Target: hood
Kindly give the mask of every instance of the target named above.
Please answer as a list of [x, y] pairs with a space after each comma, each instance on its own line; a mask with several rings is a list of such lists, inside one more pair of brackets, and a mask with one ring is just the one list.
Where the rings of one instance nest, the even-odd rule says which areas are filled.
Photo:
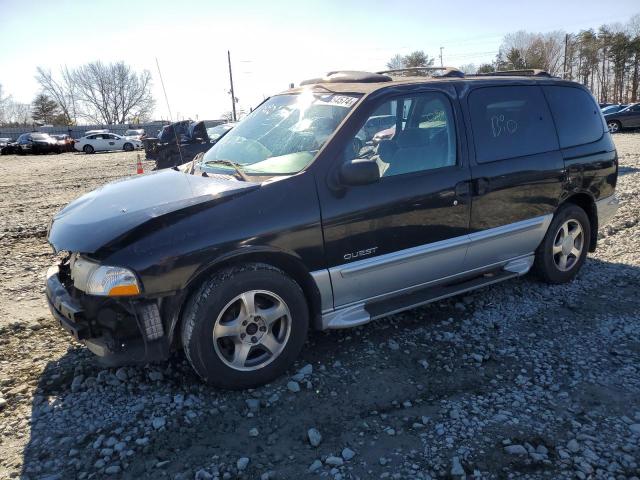
[[150, 221], [176, 211], [211, 202], [232, 195], [258, 188], [259, 184], [191, 175], [170, 169], [159, 172], [125, 179], [111, 183], [82, 196], [69, 204], [53, 217], [48, 238], [55, 251], [64, 250], [74, 252], [93, 253], [134, 229]]

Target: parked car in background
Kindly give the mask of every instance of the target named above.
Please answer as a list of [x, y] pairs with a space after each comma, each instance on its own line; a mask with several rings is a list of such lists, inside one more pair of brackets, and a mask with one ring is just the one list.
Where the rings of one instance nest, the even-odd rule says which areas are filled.
[[17, 149], [16, 153], [21, 154], [37, 154], [58, 153], [62, 152], [57, 140], [46, 133], [33, 132], [31, 133], [26, 133], [19, 136], [17, 140]]
[[[66, 206], [52, 220], [47, 238], [61, 261], [47, 271], [46, 288], [49, 307], [60, 325], [109, 365], [166, 360], [173, 349], [183, 347], [188, 361], [204, 381], [225, 388], [248, 388], [270, 382], [289, 368], [305, 345], [308, 331], [354, 327], [388, 315], [524, 275], [531, 269], [546, 283], [561, 284], [572, 281], [598, 242], [598, 232], [616, 212], [617, 152], [592, 94], [582, 85], [535, 71], [526, 76], [493, 74], [466, 76], [450, 68], [442, 77], [397, 77], [365, 72], [336, 72], [271, 97], [207, 150], [200, 163], [117, 181], [89, 193]], [[354, 138], [379, 110], [393, 114], [396, 130], [393, 138], [357, 152], [352, 149]]]
[[89, 130], [85, 132], [84, 131], [84, 136], [86, 136], [100, 133], [110, 133], [110, 130], [106, 129], [97, 129], [93, 130]]
[[128, 138], [132, 138], [137, 140], [141, 140], [146, 137], [146, 133], [144, 129], [129, 129], [125, 131], [124, 136]]
[[142, 148], [142, 142], [138, 140], [121, 136], [113, 133], [97, 133], [82, 137], [76, 141], [74, 146], [75, 150], [84, 152], [90, 154], [99, 151], [110, 151], [117, 150], [132, 151], [136, 149]]
[[211, 142], [215, 142], [218, 140], [236, 125], [237, 122], [228, 122], [230, 123], [221, 124], [211, 128], [207, 128], [207, 133], [209, 138]]
[[223, 133], [213, 142], [209, 137], [204, 121], [197, 122], [186, 120], [164, 126], [158, 134], [158, 138], [148, 137], [143, 140], [144, 147], [147, 160], [154, 160], [156, 164], [155, 169], [164, 169], [190, 162], [197, 155], [206, 151], [227, 133]]
[[70, 152], [74, 151], [74, 147], [75, 141], [70, 135], [66, 134], [52, 134], [51, 137], [57, 140], [59, 148], [61, 152]]
[[602, 108], [601, 110], [603, 114], [615, 113], [627, 107], [629, 105], [627, 104], [613, 104]]
[[4, 138], [0, 138], [0, 155], [8, 155], [14, 153], [15, 153], [15, 143], [13, 139], [12, 138], [2, 137]]
[[614, 113], [608, 113], [603, 115], [607, 124], [608, 128], [611, 133], [616, 133], [624, 129], [635, 128], [640, 128], [640, 103], [630, 104], [629, 106]]

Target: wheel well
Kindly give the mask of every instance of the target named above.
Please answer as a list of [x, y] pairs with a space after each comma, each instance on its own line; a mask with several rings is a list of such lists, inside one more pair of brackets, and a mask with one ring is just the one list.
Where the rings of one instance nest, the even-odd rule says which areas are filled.
[[589, 251], [594, 252], [596, 248], [598, 232], [598, 222], [597, 209], [594, 200], [587, 193], [580, 193], [572, 195], [562, 203], [571, 203], [576, 205], [583, 209], [588, 216], [591, 226]]
[[313, 279], [301, 262], [285, 254], [269, 252], [256, 252], [233, 257], [217, 262], [201, 272], [191, 281], [180, 295], [179, 304], [174, 306], [177, 310], [170, 328], [169, 334], [173, 345], [179, 343], [179, 330], [182, 319], [182, 312], [186, 303], [194, 292], [200, 287], [205, 280], [218, 270], [235, 265], [247, 263], [260, 263], [267, 264], [280, 269], [296, 281], [303, 291], [308, 304], [311, 325], [316, 324], [315, 319], [321, 312], [321, 302], [320, 293]]

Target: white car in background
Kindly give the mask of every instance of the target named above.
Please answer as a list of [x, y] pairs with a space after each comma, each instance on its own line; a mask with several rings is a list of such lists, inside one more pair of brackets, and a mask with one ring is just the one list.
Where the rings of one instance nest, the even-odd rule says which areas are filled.
[[133, 138], [137, 140], [142, 140], [146, 135], [145, 130], [143, 129], [129, 129], [125, 131], [124, 136], [128, 138]]
[[109, 151], [118, 150], [131, 151], [142, 148], [142, 142], [136, 139], [124, 137], [113, 133], [94, 133], [96, 134], [87, 135], [77, 140], [74, 146], [77, 151], [82, 151], [89, 154], [99, 151]]

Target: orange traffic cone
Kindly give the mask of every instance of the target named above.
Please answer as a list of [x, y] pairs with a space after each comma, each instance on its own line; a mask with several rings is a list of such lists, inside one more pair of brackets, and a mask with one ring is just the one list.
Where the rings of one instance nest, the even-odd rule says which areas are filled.
[[140, 157], [139, 153], [138, 155], [137, 153], [137, 174], [143, 174], [144, 172]]

